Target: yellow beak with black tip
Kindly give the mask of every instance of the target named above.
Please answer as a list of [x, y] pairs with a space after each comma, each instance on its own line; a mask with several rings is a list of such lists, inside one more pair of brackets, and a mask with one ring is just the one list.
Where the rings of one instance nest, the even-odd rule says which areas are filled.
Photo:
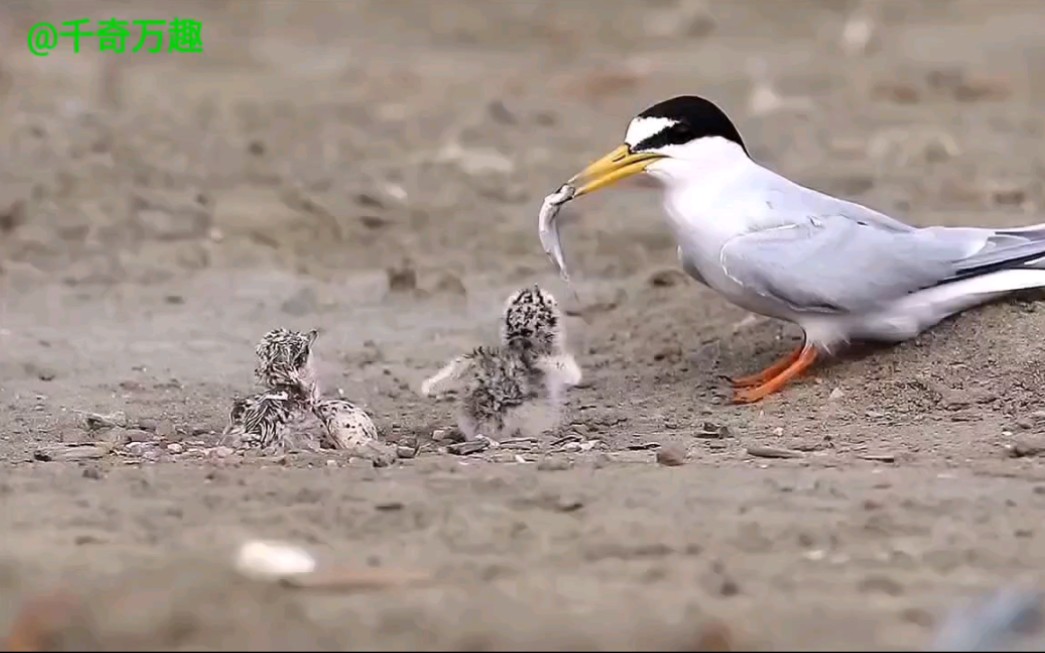
[[582, 196], [643, 172], [651, 162], [664, 156], [652, 153], [631, 153], [627, 145], [620, 145], [608, 154], [592, 163], [579, 173], [569, 180], [568, 184], [576, 189], [575, 197]]

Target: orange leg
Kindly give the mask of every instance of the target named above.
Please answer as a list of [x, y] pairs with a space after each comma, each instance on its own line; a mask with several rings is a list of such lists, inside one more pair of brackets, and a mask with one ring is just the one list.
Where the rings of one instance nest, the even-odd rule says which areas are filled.
[[798, 360], [804, 349], [804, 344], [786, 356], [780, 359], [769, 367], [762, 371], [754, 374], [734, 379], [729, 379], [734, 387], [746, 387], [757, 386], [767, 382], [780, 374]]
[[769, 395], [779, 391], [793, 379], [811, 367], [817, 359], [818, 353], [814, 347], [804, 346], [795, 361], [778, 374], [760, 385], [749, 388], [737, 390], [734, 395], [733, 403], [754, 403]]

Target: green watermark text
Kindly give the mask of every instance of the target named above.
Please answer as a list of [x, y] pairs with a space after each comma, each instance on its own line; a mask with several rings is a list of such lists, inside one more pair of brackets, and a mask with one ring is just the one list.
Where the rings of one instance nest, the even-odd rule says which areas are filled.
[[93, 21], [87, 18], [64, 21], [57, 24], [50, 22], [38, 22], [30, 27], [27, 38], [29, 51], [36, 56], [45, 57], [58, 47], [61, 41], [71, 42], [73, 53], [79, 53], [85, 49], [97, 47], [97, 51], [117, 53], [145, 51], [151, 53], [172, 52], [203, 53], [202, 23], [196, 20], [176, 17], [169, 20], [151, 19], [122, 20], [116, 18]]

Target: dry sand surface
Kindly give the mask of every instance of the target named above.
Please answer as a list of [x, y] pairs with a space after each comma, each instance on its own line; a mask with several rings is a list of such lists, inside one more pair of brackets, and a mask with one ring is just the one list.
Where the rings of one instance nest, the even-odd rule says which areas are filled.
[[[9, 2], [0, 7], [0, 454], [0, 632], [9, 628], [22, 602], [56, 589], [59, 598], [28, 608], [41, 625], [19, 625], [50, 648], [512, 648], [715, 648], [713, 626], [735, 648], [926, 647], [942, 614], [958, 600], [1010, 583], [1045, 581], [1045, 457], [1034, 456], [1045, 436], [1045, 305], [1023, 297], [969, 312], [900, 347], [854, 350], [758, 406], [730, 406], [723, 375], [753, 372], [789, 350], [799, 335], [791, 326], [756, 320], [681, 275], [655, 193], [626, 187], [569, 205], [565, 242], [580, 296], [572, 300], [538, 245], [536, 215], [542, 196], [619, 140], [629, 117], [654, 101], [685, 92], [711, 96], [734, 117], [757, 159], [803, 183], [924, 224], [1019, 225], [1045, 221], [1045, 40], [1045, 1], [957, 0], [870, 4], [871, 37], [861, 44], [855, 4], [841, 1], [508, 1], [178, 2], [177, 13], [204, 21], [205, 54], [28, 54], [24, 34], [33, 21], [81, 18], [171, 18], [173, 3]], [[588, 382], [569, 393], [567, 425], [535, 445], [455, 457], [431, 442], [432, 431], [451, 426], [452, 405], [419, 397], [417, 386], [451, 356], [496, 336], [496, 316], [508, 292], [538, 281], [570, 309], [569, 338]], [[365, 406], [387, 439], [420, 448], [416, 457], [380, 468], [336, 454], [238, 455], [214, 449], [233, 395], [252, 389], [253, 345], [276, 326], [322, 331], [316, 344], [324, 386]], [[252, 537], [293, 541], [335, 567], [431, 574], [427, 584], [367, 592], [296, 590], [241, 580], [229, 568], [236, 545]], [[102, 458], [37, 461], [40, 448], [99, 439], [120, 445]], [[115, 428], [85, 429], [83, 411], [126, 416]], [[757, 458], [754, 447], [788, 449], [796, 458]], [[656, 443], [685, 464], [658, 465]]]

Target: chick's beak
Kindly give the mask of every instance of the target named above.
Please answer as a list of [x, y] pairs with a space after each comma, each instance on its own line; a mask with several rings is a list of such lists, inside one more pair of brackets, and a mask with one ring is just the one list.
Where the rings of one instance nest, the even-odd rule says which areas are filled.
[[568, 181], [569, 185], [577, 189], [574, 197], [582, 196], [643, 172], [649, 164], [663, 156], [658, 154], [648, 153], [631, 153], [627, 145], [622, 144], [601, 158], [592, 163]]

